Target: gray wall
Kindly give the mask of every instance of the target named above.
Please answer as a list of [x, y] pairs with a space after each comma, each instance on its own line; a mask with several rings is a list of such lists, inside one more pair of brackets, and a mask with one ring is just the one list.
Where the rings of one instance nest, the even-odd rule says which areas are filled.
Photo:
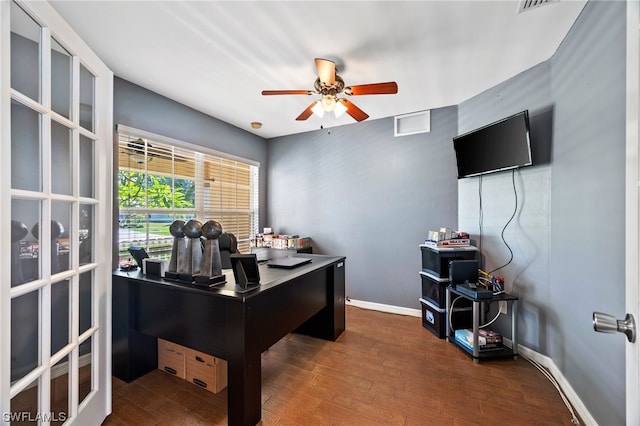
[[[266, 195], [267, 145], [263, 138], [238, 128], [120, 78], [116, 77], [114, 81], [114, 123], [128, 126], [248, 159], [260, 162], [259, 186], [260, 222], [264, 224]], [[118, 218], [117, 202], [114, 206], [114, 266], [117, 261], [117, 242]], [[117, 133], [114, 133], [114, 165], [118, 162]], [[114, 188], [117, 188], [117, 183], [114, 175]]]
[[[505, 236], [515, 255], [513, 263], [495, 274], [506, 276], [508, 289], [520, 296], [519, 335], [521, 344], [551, 357], [599, 424], [620, 425], [625, 423], [624, 337], [596, 333], [592, 329], [591, 316], [593, 311], [603, 311], [624, 317], [624, 245], [625, 87], [625, 2], [590, 2], [552, 59], [459, 105], [460, 133], [525, 109], [530, 109], [535, 167], [519, 170], [516, 175], [519, 204], [516, 220], [506, 229]], [[508, 261], [509, 253], [499, 237], [513, 210], [514, 199], [510, 172], [483, 177], [484, 253], [488, 270]], [[459, 227], [478, 235], [478, 178], [459, 181]]]
[[268, 160], [269, 164], [268, 179], [269, 184], [267, 225], [279, 233], [294, 233], [312, 237], [314, 252], [347, 256], [347, 296], [354, 299], [419, 309], [421, 255], [418, 247], [427, 235], [427, 231], [445, 226], [455, 227], [457, 220], [457, 190], [455, 160], [451, 139], [457, 129], [457, 107], [450, 107], [431, 111], [431, 132], [395, 138], [393, 118], [365, 122], [269, 140]]
[[552, 215], [550, 238], [550, 275], [553, 294], [549, 301], [550, 309], [556, 317], [548, 332], [551, 356], [600, 424], [624, 424], [625, 396], [624, 337], [620, 335], [597, 334], [592, 331], [591, 318], [593, 310], [607, 312], [622, 318], [625, 312], [624, 188], [625, 158], [625, 53], [626, 35], [625, 2], [589, 2], [580, 18], [552, 61], [552, 94], [555, 107], [551, 197]]

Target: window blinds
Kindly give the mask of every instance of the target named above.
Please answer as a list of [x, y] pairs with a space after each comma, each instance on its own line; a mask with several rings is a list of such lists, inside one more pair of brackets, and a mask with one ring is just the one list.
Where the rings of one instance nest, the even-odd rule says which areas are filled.
[[[185, 220], [195, 218], [203, 222], [212, 219], [221, 223], [224, 231], [236, 234], [241, 251], [249, 251], [249, 239], [256, 232], [258, 224], [258, 166], [157, 141], [120, 133], [119, 138], [119, 162], [118, 167], [120, 216], [144, 214], [147, 222], [159, 221], [158, 215], [169, 215], [172, 222], [176, 217]], [[131, 239], [131, 232], [124, 232], [121, 224], [120, 240], [122, 245]], [[147, 243], [158, 234], [157, 228], [154, 232], [147, 231]], [[142, 229], [154, 228], [148, 225]]]

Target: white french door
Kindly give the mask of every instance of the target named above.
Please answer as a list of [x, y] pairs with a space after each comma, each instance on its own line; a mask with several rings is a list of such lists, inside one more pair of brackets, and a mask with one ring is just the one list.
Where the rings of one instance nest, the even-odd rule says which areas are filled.
[[0, 0], [0, 148], [0, 277], [0, 411], [3, 424], [28, 422], [40, 424], [100, 424], [111, 410], [111, 301], [112, 117], [113, 74], [60, 17], [48, 2], [31, 2]]

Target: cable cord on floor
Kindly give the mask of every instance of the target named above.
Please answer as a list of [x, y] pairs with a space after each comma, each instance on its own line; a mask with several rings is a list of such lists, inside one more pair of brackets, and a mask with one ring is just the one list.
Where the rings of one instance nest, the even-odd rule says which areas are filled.
[[560, 396], [563, 402], [571, 414], [571, 423], [576, 425], [580, 425], [580, 422], [576, 415], [574, 410], [570, 402], [564, 393], [556, 379], [553, 376], [548, 370], [548, 369], [538, 362], [520, 354], [519, 355], [521, 356], [535, 367], [553, 384]]

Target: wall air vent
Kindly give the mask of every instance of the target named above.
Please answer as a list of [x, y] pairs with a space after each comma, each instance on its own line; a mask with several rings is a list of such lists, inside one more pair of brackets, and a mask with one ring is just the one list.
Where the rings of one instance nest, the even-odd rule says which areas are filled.
[[400, 115], [394, 117], [394, 137], [417, 134], [420, 133], [430, 132], [430, 110], [429, 110]]
[[519, 3], [518, 8], [516, 13], [521, 13], [535, 8], [559, 1], [560, 0], [521, 0]]

